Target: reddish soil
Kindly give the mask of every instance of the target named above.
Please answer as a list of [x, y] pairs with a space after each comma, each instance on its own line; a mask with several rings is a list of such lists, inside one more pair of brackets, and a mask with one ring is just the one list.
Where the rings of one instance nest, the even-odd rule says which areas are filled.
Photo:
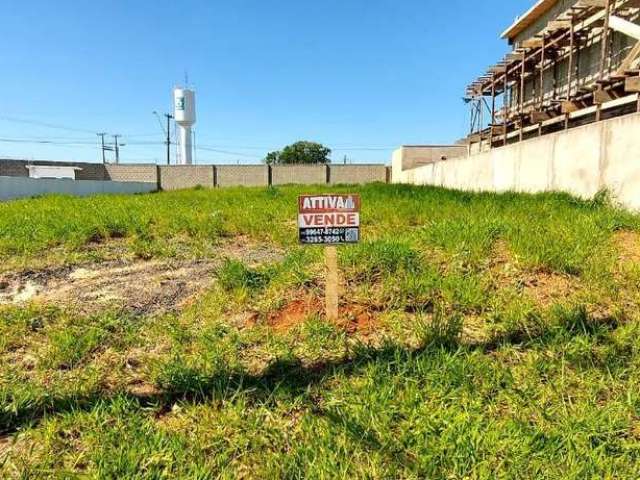
[[[286, 332], [302, 324], [309, 318], [313, 316], [324, 317], [324, 308], [321, 300], [315, 297], [304, 297], [295, 300], [287, 304], [281, 309], [269, 315], [267, 322], [271, 327], [280, 332]], [[367, 310], [366, 307], [358, 305], [340, 305], [340, 318], [336, 324], [338, 326], [345, 329], [349, 334], [362, 333], [369, 333], [375, 330], [376, 324], [376, 320], [373, 313]]]
[[297, 299], [289, 303], [279, 310], [273, 313], [268, 316], [267, 322], [274, 330], [282, 332], [287, 331], [301, 324], [313, 315], [320, 315], [322, 311], [321, 303], [318, 299], [311, 297]]
[[365, 307], [357, 305], [349, 305], [341, 312], [342, 316], [340, 322], [340, 326], [344, 327], [347, 332], [351, 334], [360, 333], [371, 333], [376, 329], [377, 323], [373, 313], [369, 311]]

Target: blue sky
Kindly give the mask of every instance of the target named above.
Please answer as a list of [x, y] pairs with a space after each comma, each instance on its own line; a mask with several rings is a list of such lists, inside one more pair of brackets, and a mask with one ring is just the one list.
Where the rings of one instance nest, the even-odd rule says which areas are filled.
[[145, 162], [164, 161], [163, 133], [151, 112], [171, 109], [171, 87], [183, 81], [185, 69], [197, 93], [197, 155], [197, 163], [256, 163], [269, 151], [301, 139], [321, 141], [334, 149], [333, 161], [342, 161], [344, 154], [353, 162], [387, 162], [395, 145], [418, 143], [449, 143], [466, 134], [467, 110], [461, 99], [466, 84], [509, 49], [498, 34], [531, 5], [532, 0], [439, 1], [417, 0], [260, 0], [118, 0], [93, 2], [36, 0], [25, 2], [6, 0], [3, 10], [3, 40], [0, 45], [2, 63], [0, 113], [0, 156], [43, 159], [97, 161], [96, 131], [123, 134], [122, 161]]

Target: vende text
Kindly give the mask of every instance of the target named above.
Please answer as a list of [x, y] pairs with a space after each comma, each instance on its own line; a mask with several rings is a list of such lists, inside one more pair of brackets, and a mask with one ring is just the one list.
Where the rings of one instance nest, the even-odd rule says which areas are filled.
[[320, 214], [299, 214], [299, 224], [300, 228], [309, 228], [344, 227], [356, 227], [360, 225], [359, 213], [324, 213]]

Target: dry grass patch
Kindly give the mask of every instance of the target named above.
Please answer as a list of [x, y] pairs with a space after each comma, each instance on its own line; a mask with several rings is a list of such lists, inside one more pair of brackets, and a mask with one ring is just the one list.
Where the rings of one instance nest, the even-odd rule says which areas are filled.
[[640, 235], [637, 231], [617, 231], [614, 236], [614, 244], [619, 254], [619, 261], [626, 263], [631, 262], [636, 263], [640, 263]]
[[573, 294], [577, 291], [577, 279], [568, 275], [545, 271], [537, 271], [526, 274], [519, 280], [522, 292], [528, 297], [535, 301], [536, 304], [544, 308], [548, 307], [558, 302], [567, 300]]
[[139, 314], [146, 314], [180, 310], [198, 293], [210, 286], [223, 258], [235, 258], [254, 266], [282, 256], [280, 251], [268, 245], [251, 243], [248, 239], [240, 237], [221, 244], [216, 251], [218, 256], [214, 259], [196, 260], [126, 260], [89, 264], [76, 267], [65, 266], [39, 270], [30, 270], [5, 274], [0, 281], [0, 305], [16, 305], [32, 302], [65, 306], [71, 306], [80, 313], [88, 314], [115, 306]]
[[488, 270], [496, 289], [513, 288], [533, 301], [542, 308], [546, 308], [557, 302], [563, 301], [578, 291], [579, 278], [566, 274], [558, 273], [545, 268], [533, 269], [525, 269], [519, 263], [518, 259], [512, 252], [505, 240], [497, 240], [493, 247]]

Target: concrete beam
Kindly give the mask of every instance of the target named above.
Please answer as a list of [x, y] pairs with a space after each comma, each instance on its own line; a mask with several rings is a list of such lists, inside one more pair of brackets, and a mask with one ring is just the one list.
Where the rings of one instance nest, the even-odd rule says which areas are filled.
[[615, 30], [633, 38], [640, 41], [640, 26], [614, 15], [612, 15], [609, 20], [609, 27]]

